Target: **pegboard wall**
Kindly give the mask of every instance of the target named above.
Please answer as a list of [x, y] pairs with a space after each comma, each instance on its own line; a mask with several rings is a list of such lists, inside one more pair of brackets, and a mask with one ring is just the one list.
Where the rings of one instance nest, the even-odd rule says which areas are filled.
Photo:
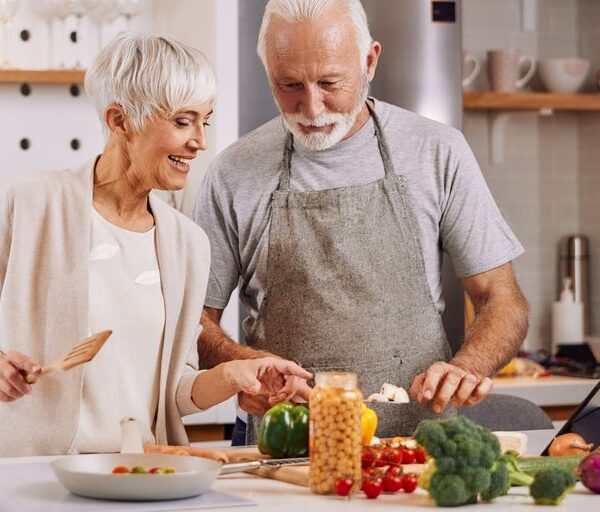
[[[81, 84], [0, 83], [0, 179], [26, 172], [55, 170], [80, 165], [102, 151], [104, 141], [100, 121]], [[11, 67], [22, 69], [50, 69], [73, 68], [79, 62], [84, 69], [103, 45], [118, 33], [126, 29], [145, 32], [153, 30], [153, 0], [144, 0], [140, 13], [127, 20], [116, 11], [111, 13], [92, 11], [84, 15], [79, 22], [73, 14], [61, 20], [43, 10], [44, 0], [21, 0], [15, 17], [9, 26], [6, 51]], [[0, 47], [0, 54], [4, 56], [4, 49]]]

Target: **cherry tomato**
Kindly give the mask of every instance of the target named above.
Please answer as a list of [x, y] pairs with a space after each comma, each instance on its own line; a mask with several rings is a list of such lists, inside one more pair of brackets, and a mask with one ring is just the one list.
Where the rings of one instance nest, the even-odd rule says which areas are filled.
[[150, 468], [148, 471], [149, 474], [156, 474], [160, 472], [161, 472], [161, 468], [157, 467], [152, 467], [154, 468]]
[[424, 448], [423, 447], [419, 447], [414, 450], [415, 458], [416, 462], [420, 464], [421, 464], [425, 463], [426, 459], [426, 452]]
[[378, 497], [382, 490], [382, 480], [379, 478], [367, 479], [363, 484], [362, 489], [368, 499], [374, 499]]
[[338, 477], [335, 482], [335, 491], [338, 496], [348, 496], [352, 489], [354, 484], [354, 480], [350, 478], [344, 477]]
[[413, 449], [407, 448], [403, 448], [402, 457], [402, 464], [413, 464], [415, 461], [415, 452]]
[[372, 467], [368, 467], [370, 468], [363, 468], [362, 471], [362, 477], [363, 479], [375, 476], [376, 474], [376, 472], [374, 468]]
[[388, 464], [385, 465], [397, 465], [402, 463], [403, 459], [402, 451], [392, 447], [386, 447], [382, 452], [381, 458]]
[[374, 462], [374, 466], [379, 468], [383, 467], [387, 465], [387, 463], [383, 458], [383, 451], [380, 449], [375, 448], [377, 449], [373, 449], [373, 451], [375, 458]]
[[390, 466], [386, 469], [385, 474], [387, 476], [400, 476], [403, 474], [403, 470], [401, 466]]
[[112, 473], [115, 474], [121, 474], [130, 473], [130, 471], [129, 467], [125, 466], [117, 466], [113, 468]]
[[382, 487], [384, 492], [389, 493], [395, 493], [399, 491], [399, 490], [403, 488], [403, 479], [401, 476], [385, 475], [382, 480]]
[[413, 493], [417, 486], [417, 479], [415, 474], [413, 473], [409, 473], [402, 476], [402, 489], [407, 493]]
[[376, 455], [373, 449], [369, 448], [363, 448], [362, 454], [361, 461], [362, 468], [369, 468], [373, 466], [376, 458]]

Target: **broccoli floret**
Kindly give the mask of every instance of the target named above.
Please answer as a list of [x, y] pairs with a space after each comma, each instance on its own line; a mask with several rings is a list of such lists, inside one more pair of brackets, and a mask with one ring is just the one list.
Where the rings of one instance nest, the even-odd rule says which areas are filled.
[[500, 496], [506, 495], [511, 486], [511, 482], [509, 469], [502, 460], [496, 462], [492, 468], [490, 475], [490, 484], [481, 494], [482, 500], [488, 502]]
[[440, 457], [442, 458], [434, 459], [435, 463], [439, 471], [443, 473], [453, 473], [457, 472], [457, 460], [452, 457]]
[[551, 468], [553, 469], [544, 470], [536, 474], [533, 482], [530, 487], [530, 494], [534, 499], [536, 504], [545, 505], [559, 505], [570, 491], [574, 488], [576, 481], [573, 475], [567, 471], [559, 468]]
[[460, 475], [466, 483], [467, 487], [472, 493], [476, 495], [485, 491], [490, 485], [491, 478], [490, 473], [486, 468], [478, 467], [466, 468], [460, 473]]
[[445, 506], [449, 507], [462, 505], [476, 503], [477, 499], [477, 494], [471, 493], [467, 487], [465, 481], [459, 476], [455, 474], [442, 474], [438, 472], [431, 477], [429, 492], [434, 498], [438, 506]]
[[504, 463], [500, 463], [500, 449], [498, 439], [486, 429], [475, 424], [463, 417], [458, 416], [450, 419], [428, 420], [420, 422], [415, 432], [415, 440], [424, 447], [433, 459], [420, 482], [422, 487], [427, 489], [438, 506], [455, 506], [476, 503], [479, 494], [484, 500], [489, 501], [508, 492], [510, 485], [509, 471]]
[[422, 446], [430, 446], [432, 449], [427, 449], [430, 456], [436, 459], [441, 458], [445, 455], [445, 450], [449, 441], [443, 426], [436, 420], [423, 420], [419, 424], [415, 433], [415, 440]]

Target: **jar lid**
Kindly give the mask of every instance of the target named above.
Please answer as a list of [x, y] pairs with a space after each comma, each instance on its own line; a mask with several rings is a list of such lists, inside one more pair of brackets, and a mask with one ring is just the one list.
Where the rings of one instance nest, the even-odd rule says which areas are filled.
[[357, 388], [357, 374], [350, 372], [335, 372], [317, 372], [315, 376], [315, 386], [349, 389]]

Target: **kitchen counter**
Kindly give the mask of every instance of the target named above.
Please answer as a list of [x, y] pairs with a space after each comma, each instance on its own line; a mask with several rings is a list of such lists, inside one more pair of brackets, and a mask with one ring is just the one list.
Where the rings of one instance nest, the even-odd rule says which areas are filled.
[[552, 406], [575, 405], [580, 403], [597, 383], [596, 379], [557, 376], [535, 378], [529, 377], [498, 377], [494, 379], [494, 388], [492, 393], [498, 393], [521, 397], [529, 400], [540, 406]]
[[[248, 507], [226, 508], [234, 512], [248, 512], [252, 510], [286, 512], [298, 511], [307, 512], [331, 512], [375, 510], [398, 510], [400, 506], [405, 510], [417, 510], [432, 509], [432, 503], [424, 491], [418, 490], [413, 494], [382, 495], [375, 500], [368, 500], [361, 494], [349, 500], [342, 498], [330, 496], [323, 497], [314, 495], [306, 488], [272, 480], [262, 479], [251, 475], [240, 474], [226, 476], [218, 479], [213, 488], [218, 491], [226, 492], [245, 497], [258, 503], [258, 508]], [[526, 487], [513, 487], [508, 495], [498, 499], [493, 504], [481, 504], [459, 509], [474, 512], [497, 511], [509, 509], [514, 512], [526, 511], [539, 512], [546, 510], [556, 512], [560, 510], [578, 510], [585, 511], [598, 509], [600, 505], [600, 496], [591, 493], [578, 484], [574, 492], [567, 497], [561, 508], [536, 506], [528, 496]], [[544, 447], [555, 432], [555, 430], [527, 432], [529, 439], [530, 453], [538, 453]], [[18, 461], [25, 464], [52, 460], [56, 457], [27, 457], [18, 459], [0, 459], [0, 464]], [[0, 502], [0, 510], [12, 510], [10, 506], [11, 495], [4, 495]], [[169, 511], [168, 502], [165, 502], [165, 511]]]

